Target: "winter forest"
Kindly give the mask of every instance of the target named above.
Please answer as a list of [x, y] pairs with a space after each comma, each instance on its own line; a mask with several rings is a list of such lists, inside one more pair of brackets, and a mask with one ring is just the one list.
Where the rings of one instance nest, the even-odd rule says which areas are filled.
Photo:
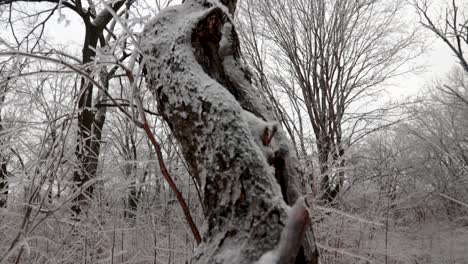
[[468, 264], [468, 2], [464, 0], [49, 0], [0, 0], [0, 264], [118, 264], [122, 263], [206, 264], [302, 264], [363, 263]]

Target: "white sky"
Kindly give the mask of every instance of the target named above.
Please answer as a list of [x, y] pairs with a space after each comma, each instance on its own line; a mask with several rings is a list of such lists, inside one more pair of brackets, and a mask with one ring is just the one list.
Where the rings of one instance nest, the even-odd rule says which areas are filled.
[[[441, 41], [429, 34], [429, 44], [427, 53], [418, 58], [416, 64], [425, 65], [424, 69], [420, 70], [416, 73], [410, 73], [393, 79], [392, 84], [387, 91], [388, 96], [387, 100], [392, 99], [400, 100], [405, 97], [417, 94], [421, 88], [437, 79], [443, 78], [456, 64], [456, 60], [446, 45]], [[64, 8], [63, 12], [67, 21], [60, 21], [57, 12], [49, 21], [46, 29], [46, 33], [50, 40], [58, 44], [65, 44], [68, 52], [79, 57], [84, 37], [84, 25], [80, 18], [75, 14]]]
[[457, 64], [456, 58], [443, 41], [442, 41], [431, 36], [430, 43], [427, 52], [417, 59], [417, 63], [424, 66], [424, 68], [413, 73], [408, 73], [403, 76], [395, 78], [392, 82], [394, 85], [388, 89], [388, 94], [393, 97], [402, 97], [414, 95], [420, 91], [424, 86], [432, 83], [438, 79], [444, 78], [450, 70], [454, 68]]

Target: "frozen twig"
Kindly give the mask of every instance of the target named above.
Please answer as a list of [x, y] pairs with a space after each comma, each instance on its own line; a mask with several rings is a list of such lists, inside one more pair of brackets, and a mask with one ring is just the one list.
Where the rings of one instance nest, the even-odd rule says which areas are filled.
[[369, 224], [370, 224], [383, 227], [385, 226], [384, 224], [379, 222], [368, 220], [358, 216], [354, 215], [338, 210], [317, 205], [314, 205], [314, 208], [327, 212], [332, 213], [338, 214], [349, 218], [352, 219]]
[[444, 198], [448, 199], [449, 200], [465, 207], [468, 208], [468, 204], [465, 203], [453, 198], [441, 193], [439, 195]]

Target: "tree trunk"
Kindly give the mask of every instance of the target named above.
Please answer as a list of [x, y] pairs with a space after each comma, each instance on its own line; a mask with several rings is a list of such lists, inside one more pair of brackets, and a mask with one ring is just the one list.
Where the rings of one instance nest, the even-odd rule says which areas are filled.
[[[83, 207], [87, 202], [87, 197], [92, 197], [94, 190], [93, 184], [83, 189], [83, 185], [89, 181], [95, 178], [96, 174], [100, 149], [101, 130], [104, 123], [105, 115], [102, 116], [102, 120], [96, 119], [96, 112], [92, 105], [93, 93], [93, 85], [85, 78], [81, 78], [80, 92], [78, 100], [78, 107], [80, 110], [78, 113], [78, 121], [77, 144], [75, 154], [78, 160], [79, 168], [74, 172], [73, 179], [81, 193], [77, 196], [72, 207], [73, 212], [78, 216], [81, 212]], [[89, 22], [85, 22], [86, 31], [83, 52], [83, 64], [90, 63], [95, 55], [95, 51], [101, 31], [95, 26]], [[92, 72], [88, 69], [88, 73]]]
[[[205, 0], [192, 0], [163, 11], [145, 29], [143, 49], [146, 54], [146, 65], [149, 85], [156, 95], [159, 109], [181, 146], [190, 171], [201, 187], [207, 227], [203, 240], [194, 257], [194, 263], [290, 263], [317, 263], [317, 252], [306, 210], [298, 197], [300, 192], [296, 182], [299, 178], [295, 155], [284, 133], [278, 126], [270, 108], [259, 100], [260, 96], [249, 80], [250, 75], [241, 62], [239, 43], [229, 12], [234, 13], [235, 1], [223, 1], [230, 9], [216, 2]], [[288, 205], [296, 204], [288, 215]]]
[[319, 154], [319, 161], [321, 181], [320, 184], [321, 195], [318, 202], [324, 205], [328, 205], [332, 203], [338, 195], [342, 187], [344, 182], [345, 174], [343, 169], [345, 165], [345, 153], [343, 148], [339, 145], [340, 143], [331, 142], [330, 138], [326, 136], [326, 140], [322, 140], [318, 139], [316, 143]]
[[1, 134], [4, 129], [2, 122], [2, 115], [1, 110], [3, 104], [5, 100], [5, 95], [6, 89], [0, 89], [0, 208], [5, 208], [7, 207], [8, 195], [8, 189], [7, 166], [7, 160], [5, 150], [5, 141], [4, 135]]
[[[93, 104], [93, 84], [83, 77], [81, 80], [78, 102], [78, 117], [77, 146], [75, 152], [78, 162], [79, 168], [74, 172], [73, 179], [80, 193], [74, 200], [75, 204], [71, 207], [76, 216], [80, 214], [84, 206], [88, 204], [88, 197], [92, 197], [95, 189], [94, 184], [88, 185], [86, 188], [82, 187], [89, 181], [95, 179], [98, 166], [102, 134], [102, 130], [105, 122], [107, 110], [105, 106], [100, 106], [97, 110]], [[93, 61], [99, 41], [102, 45], [106, 45], [103, 34], [103, 30], [113, 17], [106, 8], [93, 19], [90, 12], [78, 13], [82, 18], [85, 25], [85, 36], [82, 54], [82, 62], [84, 65], [89, 64]], [[102, 85], [105, 89], [109, 89], [109, 82], [111, 75], [105, 67], [99, 73]], [[123, 6], [126, 1], [120, 0], [110, 5], [115, 13]], [[103, 91], [99, 91], [97, 97], [97, 101], [105, 99]], [[91, 76], [91, 69], [86, 70]], [[130, 5], [133, 1], [128, 2]]]
[[[8, 187], [7, 168], [7, 162], [6, 158], [1, 155], [3, 154], [0, 154], [0, 208], [5, 208], [7, 207], [8, 195]], [[2, 145], [0, 142], [0, 146]], [[1, 118], [0, 121], [1, 123]], [[1, 133], [1, 128], [0, 131]]]

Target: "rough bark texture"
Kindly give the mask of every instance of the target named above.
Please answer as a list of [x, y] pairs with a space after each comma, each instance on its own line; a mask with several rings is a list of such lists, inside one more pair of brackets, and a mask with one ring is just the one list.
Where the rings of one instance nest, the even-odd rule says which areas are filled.
[[[238, 39], [229, 14], [230, 10], [216, 1], [194, 0], [165, 10], [147, 25], [143, 41], [149, 84], [155, 93], [162, 114], [180, 144], [191, 173], [201, 186], [204, 206], [206, 210], [206, 230], [203, 241], [194, 258], [194, 263], [254, 263], [267, 254], [279, 249], [279, 241], [287, 219], [288, 204], [294, 204], [298, 198], [296, 159], [282, 130], [278, 128], [271, 111], [260, 100], [260, 96], [250, 82], [250, 74], [242, 67]], [[316, 263], [317, 254], [311, 227], [298, 238], [304, 238], [298, 257], [294, 257], [296, 263]], [[272, 263], [281, 263], [278, 256]]]
[[5, 151], [6, 147], [4, 135], [2, 135], [4, 128], [2, 122], [2, 106], [5, 100], [5, 96], [6, 88], [0, 86], [0, 208], [7, 207], [8, 195], [8, 189], [7, 166], [7, 159]]

